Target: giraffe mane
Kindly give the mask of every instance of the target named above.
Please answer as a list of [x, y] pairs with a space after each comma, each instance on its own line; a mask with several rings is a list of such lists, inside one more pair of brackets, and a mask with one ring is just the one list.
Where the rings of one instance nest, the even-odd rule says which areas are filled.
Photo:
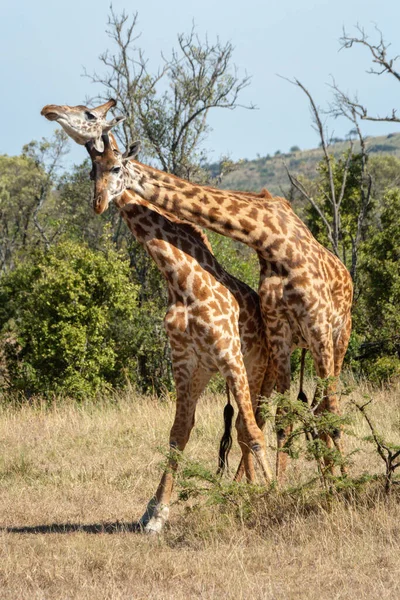
[[[150, 167], [153, 174], [157, 174], [162, 182], [166, 178], [178, 181], [181, 184], [183, 182], [197, 187], [212, 194], [216, 192], [227, 193], [248, 198], [258, 201], [273, 200], [283, 200], [290, 205], [286, 199], [272, 195], [267, 188], [262, 188], [261, 192], [254, 192], [239, 190], [213, 188], [212, 186], [203, 185], [187, 181], [173, 174], [158, 169], [154, 167]], [[146, 169], [146, 165], [135, 159], [131, 159], [130, 162]]]

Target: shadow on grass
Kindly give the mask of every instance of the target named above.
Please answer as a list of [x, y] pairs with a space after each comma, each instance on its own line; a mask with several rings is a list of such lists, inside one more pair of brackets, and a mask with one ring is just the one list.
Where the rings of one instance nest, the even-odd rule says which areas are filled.
[[69, 523], [57, 523], [46, 525], [40, 525], [16, 527], [0, 527], [0, 533], [31, 534], [64, 534], [76, 532], [82, 532], [90, 534], [105, 534], [128, 533], [139, 533], [143, 531], [141, 525], [137, 522], [126, 523], [117, 521], [111, 522], [89, 524]]

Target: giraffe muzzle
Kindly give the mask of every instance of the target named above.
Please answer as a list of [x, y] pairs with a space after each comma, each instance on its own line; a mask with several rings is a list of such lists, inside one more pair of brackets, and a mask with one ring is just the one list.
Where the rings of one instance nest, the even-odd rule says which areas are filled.
[[57, 120], [59, 117], [59, 115], [55, 113], [50, 112], [45, 115], [45, 116], [48, 120], [53, 121]]
[[55, 109], [59, 108], [55, 105], [45, 105], [41, 111], [41, 115], [45, 117], [47, 119], [51, 121], [53, 121], [57, 120], [61, 116], [57, 110]]
[[100, 215], [101, 214], [107, 209], [108, 205], [108, 194], [106, 193], [101, 193], [97, 195], [96, 195], [93, 200], [93, 208], [95, 213]]

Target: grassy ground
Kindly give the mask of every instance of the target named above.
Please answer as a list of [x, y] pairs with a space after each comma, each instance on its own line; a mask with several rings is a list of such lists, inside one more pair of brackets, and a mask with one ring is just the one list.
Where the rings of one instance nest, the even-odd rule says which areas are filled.
[[[0, 412], [0, 599], [144, 599], [231, 598], [240, 599], [395, 598], [400, 596], [400, 528], [397, 491], [387, 500], [375, 481], [357, 495], [357, 499], [321, 499], [319, 489], [262, 493], [245, 485], [223, 496], [223, 502], [215, 505], [215, 491], [172, 506], [170, 526], [159, 539], [132, 532], [159, 480], [174, 408], [173, 403], [139, 398], [129, 394], [103, 406], [60, 404], [48, 409], [41, 407], [3, 408]], [[221, 432], [224, 397], [205, 397], [200, 400], [196, 426], [187, 449], [186, 456], [215, 471], [218, 440]], [[380, 431], [391, 441], [400, 440], [400, 388], [372, 393], [374, 400], [370, 412]], [[346, 450], [361, 449], [352, 457], [351, 476], [380, 472], [384, 469], [372, 446], [350, 435], [346, 439]], [[304, 482], [313, 475], [314, 466], [302, 459], [290, 463], [289, 484]], [[358, 438], [370, 433], [360, 414], [354, 413], [351, 429]], [[367, 390], [360, 387], [351, 397], [361, 402]], [[235, 465], [239, 455], [236, 448], [230, 462]]]

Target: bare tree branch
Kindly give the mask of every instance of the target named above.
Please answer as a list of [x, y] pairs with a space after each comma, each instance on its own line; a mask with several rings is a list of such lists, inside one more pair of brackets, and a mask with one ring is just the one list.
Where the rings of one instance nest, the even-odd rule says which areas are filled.
[[[375, 28], [379, 36], [379, 40], [377, 44], [371, 43], [363, 27], [357, 24], [356, 29], [359, 35], [351, 36], [343, 28], [343, 34], [340, 39], [341, 49], [348, 49], [358, 44], [367, 48], [370, 52], [373, 64], [378, 65], [378, 69], [371, 68], [367, 72], [374, 75], [388, 74], [392, 76], [400, 83], [400, 73], [395, 67], [396, 62], [399, 58], [399, 55], [392, 58], [388, 56], [388, 48], [391, 46], [385, 42], [382, 33], [377, 26]], [[392, 109], [391, 114], [382, 117], [369, 115], [367, 108], [356, 100], [353, 100], [352, 105], [358, 117], [364, 120], [379, 122], [393, 122], [400, 123], [400, 119], [397, 115], [397, 109]]]
[[288, 176], [290, 182], [292, 186], [296, 189], [309, 201], [312, 206], [316, 211], [323, 222], [326, 228], [328, 237], [331, 244], [334, 249], [335, 246], [335, 241], [332, 234], [332, 228], [323, 211], [319, 205], [314, 199], [306, 190], [302, 183], [290, 172], [287, 166], [286, 162], [284, 162], [284, 166]]
[[[299, 87], [306, 95], [309, 101], [313, 123], [319, 135], [328, 177], [329, 195], [326, 196], [331, 205], [332, 226], [327, 227], [328, 222], [325, 217], [322, 219], [326, 227], [328, 236], [332, 246], [333, 251], [339, 258], [340, 254], [339, 249], [340, 227], [340, 209], [341, 197], [337, 200], [332, 161], [332, 157], [328, 151], [328, 143], [325, 128], [320, 116], [320, 112], [309, 90], [297, 79], [292, 80], [287, 79], [290, 83]], [[311, 203], [321, 217], [321, 209], [316, 208], [315, 203]], [[311, 201], [309, 195], [307, 200]]]
[[357, 409], [361, 412], [369, 427], [378, 453], [385, 464], [386, 471], [385, 474], [385, 489], [386, 493], [390, 493], [393, 482], [393, 475], [395, 470], [400, 466], [400, 462], [396, 463], [394, 462], [400, 455], [400, 450], [393, 451], [383, 440], [381, 436], [377, 432], [371, 419], [366, 411], [366, 407], [371, 403], [371, 400], [362, 405], [360, 405], [353, 400], [352, 402]]
[[367, 167], [368, 155], [364, 137], [361, 130], [358, 118], [359, 116], [357, 108], [346, 93], [340, 90], [334, 79], [331, 85], [334, 92], [334, 102], [331, 107], [331, 114], [335, 117], [342, 116], [349, 120], [352, 124], [360, 145], [361, 169], [361, 175], [359, 183], [360, 199], [360, 203], [357, 220], [357, 225], [355, 235], [351, 236], [352, 242], [352, 261], [350, 270], [354, 281], [356, 277], [358, 261], [358, 251], [362, 236], [363, 229], [371, 201], [372, 179]]
[[142, 50], [135, 45], [139, 37], [136, 33], [138, 16], [135, 12], [131, 18], [124, 12], [118, 16], [111, 7], [107, 32], [116, 50], [114, 54], [109, 50], [98, 57], [105, 68], [105, 72], [102, 76], [95, 72], [90, 76], [85, 70], [83, 74], [106, 89], [99, 97], [102, 101], [111, 94], [127, 117], [122, 130], [117, 137], [126, 144], [137, 136], [143, 139], [143, 155], [150, 160], [154, 158], [163, 170], [182, 176], [196, 172], [201, 154], [200, 147], [209, 130], [207, 122], [209, 111], [215, 108], [234, 109], [241, 106], [238, 101], [240, 93], [251, 81], [246, 74], [242, 79], [238, 76], [236, 68], [232, 65], [233, 47], [231, 43], [222, 44], [218, 39], [214, 44], [207, 39], [200, 39], [193, 26], [189, 34], [178, 34], [178, 47], [172, 50], [171, 57], [167, 58], [162, 54], [162, 65], [156, 73], [151, 73]]

